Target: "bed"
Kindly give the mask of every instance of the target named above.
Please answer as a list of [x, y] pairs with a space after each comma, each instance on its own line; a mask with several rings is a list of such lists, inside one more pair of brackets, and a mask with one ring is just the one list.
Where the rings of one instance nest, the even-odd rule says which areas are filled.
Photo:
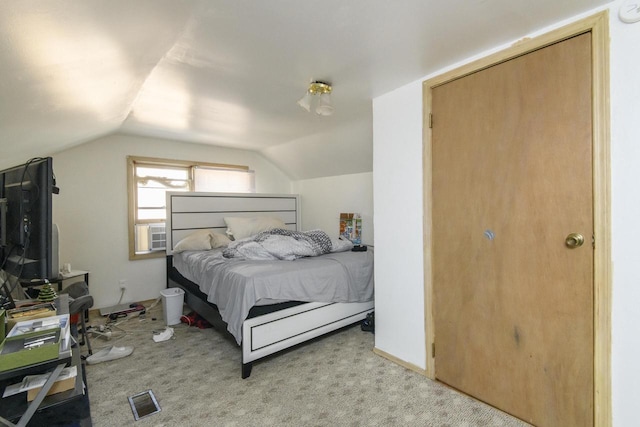
[[228, 231], [227, 223], [232, 219], [239, 221], [252, 221], [257, 218], [276, 218], [284, 230], [278, 234], [301, 235], [300, 224], [300, 200], [298, 195], [284, 194], [167, 192], [167, 286], [184, 289], [186, 304], [209, 322], [218, 330], [232, 338], [241, 348], [242, 354], [241, 378], [249, 377], [255, 361], [309, 340], [361, 321], [374, 309], [373, 292], [373, 251], [359, 252], [344, 250], [290, 260], [276, 260], [229, 258], [229, 248], [247, 239], [244, 235], [229, 245], [202, 251], [195, 246], [184, 250], [183, 243], [199, 233], [210, 232], [219, 237]]

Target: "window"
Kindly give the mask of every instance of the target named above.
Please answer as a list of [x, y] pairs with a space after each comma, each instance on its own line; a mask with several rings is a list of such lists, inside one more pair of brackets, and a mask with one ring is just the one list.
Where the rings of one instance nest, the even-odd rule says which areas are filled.
[[246, 166], [192, 162], [128, 156], [127, 160], [128, 166], [129, 202], [129, 259], [140, 259], [163, 256], [166, 246], [165, 222], [166, 218], [166, 191], [251, 192], [255, 192], [255, 174]]

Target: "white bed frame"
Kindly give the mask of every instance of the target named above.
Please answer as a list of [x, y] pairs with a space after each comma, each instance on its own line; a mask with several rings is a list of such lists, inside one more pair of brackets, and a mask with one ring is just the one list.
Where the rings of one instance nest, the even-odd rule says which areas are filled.
[[[367, 314], [374, 309], [374, 301], [362, 303], [307, 303], [245, 320], [242, 329], [242, 378], [246, 378], [250, 375], [253, 362], [269, 355], [365, 319]], [[170, 262], [174, 245], [189, 234], [199, 229], [214, 229], [224, 233], [226, 229], [224, 217], [233, 216], [237, 217], [272, 216], [282, 219], [289, 229], [300, 230], [300, 200], [298, 195], [291, 194], [167, 192], [167, 262]], [[192, 295], [187, 295], [187, 305], [206, 318], [199, 310], [206, 311], [206, 304]], [[176, 286], [176, 283], [167, 279], [168, 286]]]

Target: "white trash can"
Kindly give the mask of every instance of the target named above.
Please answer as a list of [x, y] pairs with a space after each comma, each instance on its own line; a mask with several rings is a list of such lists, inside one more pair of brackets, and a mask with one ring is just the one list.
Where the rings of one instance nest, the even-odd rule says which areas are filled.
[[180, 319], [183, 311], [184, 297], [185, 292], [180, 288], [169, 288], [161, 291], [164, 314], [164, 318], [167, 326], [178, 324], [180, 323]]

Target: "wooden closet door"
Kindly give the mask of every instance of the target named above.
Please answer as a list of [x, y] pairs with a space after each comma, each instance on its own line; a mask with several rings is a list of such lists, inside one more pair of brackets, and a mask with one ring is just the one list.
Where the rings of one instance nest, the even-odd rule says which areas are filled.
[[[432, 90], [433, 244], [433, 270], [436, 379], [537, 426], [584, 426], [593, 425], [593, 353], [594, 349], [593, 312], [593, 221], [591, 75], [591, 35], [586, 33], [488, 68], [437, 87]], [[584, 236], [583, 246], [571, 248], [564, 242], [572, 232]]]

